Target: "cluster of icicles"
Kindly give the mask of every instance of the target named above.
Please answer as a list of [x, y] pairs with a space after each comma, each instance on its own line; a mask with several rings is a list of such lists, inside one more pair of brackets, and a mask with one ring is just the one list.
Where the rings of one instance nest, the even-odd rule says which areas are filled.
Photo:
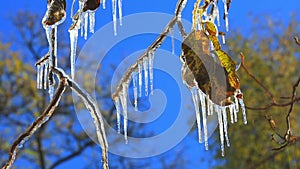
[[[217, 113], [219, 127], [219, 131], [221, 146], [222, 155], [223, 157], [225, 153], [224, 140], [225, 138], [227, 146], [229, 147], [230, 145], [228, 134], [228, 121], [227, 112], [229, 112], [230, 116], [230, 121], [232, 124], [237, 122], [238, 120], [239, 105], [240, 105], [243, 117], [244, 124], [247, 124], [246, 111], [244, 103], [242, 97], [239, 97], [240, 94], [242, 94], [239, 90], [234, 93], [234, 103], [226, 106], [221, 106], [212, 102], [209, 97], [209, 96], [204, 93], [195, 85], [194, 87], [190, 89], [190, 91], [192, 95], [194, 106], [196, 114], [196, 118], [198, 131], [198, 140], [201, 144], [203, 142], [202, 129], [203, 131], [204, 137], [205, 149], [208, 150], [208, 136], [207, 121], [207, 117], [210, 116], [214, 115], [214, 113]], [[202, 118], [202, 126], [201, 123], [201, 117], [200, 110], [201, 108]], [[202, 128], [203, 125], [203, 130]]]
[[[143, 92], [142, 86], [143, 84], [143, 73], [144, 75], [144, 91], [146, 96], [148, 96], [149, 92], [152, 96], [153, 94], [153, 69], [154, 51], [149, 51], [146, 57], [143, 57], [143, 59], [137, 62], [137, 65], [133, 65], [133, 70], [131, 74], [131, 77], [128, 78], [126, 82], [122, 83], [122, 89], [118, 94], [118, 96], [113, 98], [117, 112], [117, 129], [119, 134], [121, 130], [121, 112], [123, 109], [124, 129], [124, 134], [125, 142], [128, 143], [127, 127], [128, 125], [128, 113], [127, 106], [128, 90], [129, 84], [132, 79], [133, 83], [134, 103], [135, 111], [139, 110], [138, 109], [138, 97], [141, 97]], [[149, 82], [150, 84], [150, 92], [149, 89]]]
[[[247, 124], [246, 111], [242, 96], [240, 89], [236, 91], [233, 96], [235, 101], [231, 104], [226, 106], [221, 106], [215, 103], [210, 99], [208, 95], [201, 91], [196, 85], [192, 88], [190, 88], [195, 109], [196, 115], [196, 119], [198, 131], [198, 141], [202, 143], [204, 137], [205, 148], [208, 149], [208, 139], [207, 118], [215, 113], [217, 114], [219, 127], [219, 131], [221, 146], [222, 156], [226, 155], [225, 154], [225, 148], [224, 143], [226, 140], [226, 144], [229, 148], [230, 144], [228, 134], [228, 121], [227, 112], [230, 116], [230, 122], [235, 124], [238, 120], [238, 113], [241, 108], [243, 119], [244, 124]], [[130, 83], [132, 79], [133, 85], [134, 103], [135, 111], [139, 110], [138, 109], [138, 97], [141, 97], [143, 91], [142, 86], [143, 84], [146, 97], [149, 92], [148, 76], [150, 80], [150, 93], [153, 94], [153, 67], [154, 51], [149, 51], [147, 56], [136, 62], [130, 69], [134, 68], [133, 69], [131, 74], [122, 85], [121, 89], [113, 99], [114, 101], [117, 113], [117, 129], [118, 133], [121, 133], [121, 114], [123, 114], [123, 127], [125, 142], [127, 145], [128, 141], [128, 135], [127, 131], [128, 125], [128, 111], [127, 104], [129, 83]], [[214, 8], [213, 13], [208, 15], [206, 11], [203, 13], [204, 21], [207, 20], [213, 21], [217, 20], [217, 25], [220, 26], [220, 22], [219, 11], [216, 0], [214, 3], [213, 1]], [[226, 30], [228, 31], [228, 16], [227, 5], [226, 0], [223, 0], [224, 5], [225, 23]], [[172, 39], [172, 52], [174, 55], [174, 32], [173, 28], [170, 28], [169, 33]], [[225, 37], [226, 36], [222, 35], [222, 41], [225, 45]], [[198, 27], [200, 30], [202, 27], [199, 22]], [[214, 50], [212, 44], [211, 46], [211, 50]], [[143, 73], [144, 75], [144, 85], [143, 82]], [[202, 130], [204, 135], [202, 137]], [[201, 122], [201, 116], [202, 118], [202, 125]]]
[[[76, 53], [78, 37], [78, 30], [81, 29], [80, 35], [86, 40], [89, 32], [94, 34], [95, 18], [95, 13], [96, 9], [94, 10], [88, 10], [84, 12], [83, 11], [84, 4], [90, 0], [78, 0], [79, 4], [79, 8], [76, 14], [73, 16], [73, 11], [75, 0], [73, 0], [71, 12], [71, 16], [73, 23], [69, 30], [70, 40], [70, 46], [71, 50], [70, 54], [71, 72], [71, 76], [73, 80], [75, 76], [75, 62], [77, 53]], [[56, 8], [59, 12], [64, 11], [64, 16], [60, 20], [52, 25], [47, 25], [43, 24], [46, 34], [49, 46], [49, 52], [50, 56], [48, 58], [37, 64], [37, 89], [47, 89], [48, 86], [50, 98], [52, 98], [54, 94], [54, 84], [50, 83], [49, 82], [48, 78], [51, 66], [57, 67], [57, 26], [61, 24], [65, 19], [65, 9], [60, 9], [60, 7]], [[122, 26], [122, 0], [112, 0], [113, 26], [114, 24], [114, 35], [117, 35], [117, 8], [118, 6], [119, 21]], [[65, 2], [62, 0], [53, 0], [48, 4], [47, 9], [48, 9], [44, 17], [43, 22], [51, 13], [49, 9], [52, 4], [57, 6], [61, 5]], [[102, 3], [103, 9], [105, 9], [105, 0], [103, 0]], [[54, 58], [55, 61], [54, 66], [52, 59]], [[53, 32], [55, 34], [52, 36]]]

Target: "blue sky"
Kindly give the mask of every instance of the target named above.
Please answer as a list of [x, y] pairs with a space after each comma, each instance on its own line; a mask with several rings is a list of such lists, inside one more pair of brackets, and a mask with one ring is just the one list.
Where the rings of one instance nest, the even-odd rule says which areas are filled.
[[[251, 16], [264, 18], [266, 14], [274, 18], [282, 20], [287, 23], [292, 13], [300, 13], [300, 2], [296, 0], [287, 0], [283, 1], [279, 0], [233, 0], [229, 14], [230, 30], [239, 30], [246, 34], [250, 31], [251, 25]], [[26, 1], [27, 0], [13, 3], [9, 1], [2, 1], [0, 9], [0, 20], [1, 24], [0, 29], [0, 39], [6, 41], [10, 41], [10, 36], [14, 34], [16, 30], [13, 27], [9, 17], [14, 16], [19, 10], [24, 10], [39, 13], [42, 17], [46, 9], [46, 0], [38, 0]], [[123, 15], [126, 16], [132, 14], [144, 12], [159, 12], [173, 14], [176, 4], [176, 0], [123, 0]], [[191, 136], [194, 138], [187, 138], [183, 140], [192, 150], [185, 153], [186, 157], [198, 158], [203, 157], [206, 155], [212, 155], [208, 152], [203, 152], [204, 146], [203, 144], [197, 144], [196, 139], [196, 132]], [[98, 10], [96, 18], [96, 30], [111, 22], [112, 18], [111, 13], [111, 2], [107, 1], [107, 8]], [[150, 44], [155, 36], [150, 36], [145, 38], [137, 37], [136, 42], [128, 40], [128, 42], [131, 46], [134, 43], [146, 47]], [[135, 48], [130, 48], [123, 42], [117, 50], [125, 56], [129, 55]], [[194, 1], [189, 1], [186, 8], [183, 13], [183, 18], [189, 20], [191, 19], [191, 12]], [[165, 84], [158, 84], [155, 86], [168, 90], [172, 90]], [[171, 123], [167, 117], [163, 116], [160, 118], [166, 118], [165, 123], [167, 124]], [[71, 0], [67, 0], [68, 10], [71, 5]], [[157, 125], [161, 126], [162, 121], [158, 121]], [[176, 52], [177, 56], [180, 51], [178, 47]], [[125, 21], [122, 28], [126, 27], [126, 23]], [[123, 58], [119, 57], [117, 63]], [[169, 108], [168, 111], [175, 111]], [[41, 19], [36, 21], [41, 23]], [[82, 39], [80, 43], [85, 43]], [[117, 53], [112, 52], [112, 56]], [[167, 42], [169, 46], [170, 49], [170, 43]], [[67, 22], [70, 22], [69, 17]], [[263, 22], [258, 24], [264, 24]], [[155, 73], [159, 75], [159, 72]], [[172, 91], [166, 91], [167, 93]], [[162, 132], [159, 129], [158, 132]], [[176, 151], [176, 148], [172, 151]]]

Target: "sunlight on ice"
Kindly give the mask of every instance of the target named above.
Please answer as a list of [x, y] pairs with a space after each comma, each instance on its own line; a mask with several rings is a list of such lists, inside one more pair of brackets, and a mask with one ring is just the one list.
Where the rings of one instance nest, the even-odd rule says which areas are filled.
[[78, 30], [76, 29], [71, 29], [73, 30], [69, 30], [70, 38], [71, 54], [70, 53], [71, 69], [71, 76], [73, 80], [75, 76], [75, 66], [76, 52], [77, 46], [78, 34]]
[[113, 20], [114, 34], [116, 37], [117, 33], [117, 0], [112, 0], [112, 10]]
[[106, 7], [106, 0], [104, 0], [102, 1], [103, 7], [104, 10]]
[[118, 96], [114, 101], [117, 113], [117, 132], [120, 134], [121, 129], [120, 124], [121, 126], [120, 121], [121, 117], [120, 119], [121, 109], [120, 100]]
[[124, 135], [126, 145], [128, 142], [127, 130], [128, 116], [127, 104], [128, 88], [128, 84], [124, 83], [123, 85], [122, 83], [122, 91], [120, 96], [122, 108], [123, 110], [124, 122], [123, 126], [124, 124]]
[[143, 96], [142, 95], [142, 63], [139, 62], [138, 65], [138, 79], [139, 93], [139, 97]]
[[122, 0], [118, 0], [118, 5], [119, 17], [120, 25], [121, 27], [123, 23], [121, 22], [123, 22], [122, 19], [122, 14], [123, 16], [122, 11]]
[[203, 128], [204, 134], [205, 149], [208, 150], [208, 137], [207, 124], [207, 120], [206, 107], [205, 94], [199, 89], [198, 88], [198, 92], [200, 100], [202, 113]]
[[227, 147], [230, 147], [230, 143], [228, 135], [228, 127], [227, 116], [226, 107], [221, 107], [222, 113], [223, 122], [224, 126], [224, 132], [227, 145]]
[[222, 156], [226, 155], [225, 154], [224, 141], [224, 131], [222, 117], [222, 111], [220, 107], [221, 106], [215, 105], [215, 109], [217, 113], [219, 126], [219, 131], [221, 146]]
[[44, 72], [43, 76], [44, 80], [43, 78], [43, 88], [46, 89], [47, 89], [48, 77], [48, 75], [49, 65], [47, 61], [45, 64], [44, 62], [44, 70], [43, 74]]
[[190, 88], [190, 93], [191, 91], [193, 101], [196, 114], [196, 118], [198, 131], [198, 139], [199, 143], [200, 143], [204, 142], [202, 141], [202, 137], [201, 130], [202, 132], [201, 125], [201, 121], [199, 109], [200, 108], [199, 105], [198, 93], [197, 89], [198, 91], [197, 87], [192, 87], [194, 88]]
[[41, 80], [40, 76], [42, 75], [41, 68], [41, 66], [39, 65], [37, 65], [37, 89], [41, 89], [40, 83], [41, 85]]
[[227, 2], [227, 0], [223, 0], [224, 8], [225, 22], [226, 31], [228, 32], [229, 30], [228, 16]]
[[133, 72], [132, 75], [133, 85], [134, 99], [134, 105], [135, 111], [138, 111], [138, 89], [137, 85], [138, 81], [138, 77], [137, 73], [138, 74], [137, 72]]
[[94, 33], [95, 21], [95, 12], [94, 11], [90, 11], [88, 12], [89, 16], [89, 21], [90, 33]]
[[244, 124], [248, 124], [247, 123], [246, 111], [244, 103], [242, 98], [238, 98], [238, 99], [242, 112]]
[[88, 22], [89, 16], [88, 12], [86, 12], [83, 14], [84, 20], [84, 39], [87, 40], [88, 28]]
[[170, 34], [171, 38], [172, 48], [172, 53], [174, 56], [175, 52], [175, 45], [174, 32], [174, 28], [173, 27], [169, 29]]
[[150, 94], [153, 95], [153, 88], [154, 90], [153, 81], [153, 70], [154, 54], [154, 50], [153, 52], [152, 50], [148, 52], [149, 67], [149, 71], [150, 87]]
[[143, 63], [144, 75], [144, 80], [145, 86], [144, 84], [145, 90], [145, 96], [148, 96], [148, 57], [144, 57], [143, 59]]

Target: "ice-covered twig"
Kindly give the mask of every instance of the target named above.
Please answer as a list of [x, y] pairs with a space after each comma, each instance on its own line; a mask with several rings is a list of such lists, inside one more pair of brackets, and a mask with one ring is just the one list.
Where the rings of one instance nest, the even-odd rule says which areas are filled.
[[96, 131], [97, 137], [102, 149], [102, 155], [103, 169], [108, 169], [108, 145], [107, 141], [104, 127], [104, 123], [98, 107], [96, 101], [82, 88], [73, 80], [66, 75], [62, 69], [54, 68], [53, 67], [53, 72], [61, 78], [65, 78], [67, 81], [68, 85], [83, 101], [90, 112], [96, 126]]
[[[103, 120], [98, 107], [95, 100], [83, 89], [74, 81], [66, 75], [62, 69], [52, 67], [51, 72], [57, 76], [59, 80], [59, 84], [54, 95], [49, 104], [40, 117], [37, 118], [27, 130], [16, 139], [11, 147], [9, 159], [5, 164], [2, 169], [10, 169], [14, 162], [16, 158], [18, 151], [23, 145], [27, 141], [29, 140], [34, 133], [38, 130], [40, 126], [47, 122], [53, 114], [61, 99], [61, 97], [65, 90], [68, 85], [84, 102], [87, 107], [90, 111], [93, 119], [95, 123], [97, 132], [98, 139], [102, 148], [102, 154], [103, 168], [108, 169], [108, 146], [105, 133]], [[42, 63], [39, 61], [38, 64]], [[47, 56], [45, 54], [45, 59]]]
[[137, 60], [134, 64], [129, 67], [119, 82], [114, 93], [112, 95], [112, 99], [114, 100], [118, 97], [120, 92], [122, 92], [122, 85], [123, 83], [127, 83], [131, 78], [132, 76], [132, 72], [135, 72], [133, 71], [138, 70], [138, 63], [143, 62], [143, 59], [147, 57], [149, 52], [152, 51], [154, 52], [156, 49], [160, 47], [160, 46], [166, 38], [169, 33], [171, 27], [172, 29], [177, 22], [179, 16], [180, 17], [181, 17], [181, 13], [184, 8], [186, 4], [187, 0], [179, 0], [177, 3], [177, 4], [174, 17], [172, 18], [161, 33], [156, 39], [147, 49]]
[[10, 155], [8, 160], [2, 168], [3, 169], [7, 169], [11, 168], [16, 158], [18, 152], [20, 148], [22, 148], [25, 142], [29, 140], [32, 136], [40, 127], [42, 125], [47, 122], [52, 115], [53, 115], [54, 111], [58, 105], [59, 101], [60, 102], [62, 94], [64, 93], [66, 86], [66, 82], [65, 80], [61, 80], [57, 89], [56, 90], [55, 94], [47, 107], [41, 115], [32, 123], [30, 127], [17, 138], [13, 143], [10, 149]]

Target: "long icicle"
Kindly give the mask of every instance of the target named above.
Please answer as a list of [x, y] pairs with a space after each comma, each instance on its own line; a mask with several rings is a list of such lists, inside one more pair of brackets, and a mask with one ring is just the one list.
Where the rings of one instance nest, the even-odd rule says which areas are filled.
[[123, 23], [122, 18], [123, 17], [122, 10], [122, 0], [118, 0], [118, 5], [119, 19], [120, 25], [121, 27]]
[[145, 87], [144, 85], [145, 89], [145, 96], [148, 96], [148, 57], [144, 57], [143, 59], [143, 63], [144, 75], [144, 79]]
[[40, 85], [41, 81], [40, 80], [41, 70], [41, 66], [39, 65], [37, 65], [37, 89], [40, 89]]
[[225, 154], [224, 141], [224, 130], [223, 128], [224, 124], [223, 126], [222, 115], [221, 108], [217, 105], [215, 105], [215, 109], [217, 112], [219, 127], [219, 131], [221, 146], [222, 156], [226, 155]]
[[142, 97], [142, 64], [140, 61], [138, 64], [138, 78], [139, 92], [139, 97]]
[[71, 52], [70, 56], [71, 66], [71, 76], [73, 80], [75, 76], [75, 62], [76, 54], [77, 44], [78, 34], [78, 30], [76, 29], [71, 29], [73, 30], [69, 30], [70, 36], [70, 40]]
[[87, 12], [89, 13], [89, 18], [90, 26], [89, 24], [90, 29], [90, 33], [94, 33], [95, 21], [95, 13], [96, 12], [92, 11]]
[[149, 72], [150, 86], [150, 94], [153, 95], [153, 87], [154, 89], [153, 84], [153, 69], [154, 55], [154, 50], [153, 52], [152, 50], [148, 52], [149, 67]]
[[113, 22], [114, 34], [116, 37], [117, 33], [117, 10], [116, 12], [117, 8], [117, 0], [112, 0], [112, 8]]
[[120, 118], [121, 110], [120, 100], [118, 96], [114, 101], [117, 113], [117, 131], [120, 135], [121, 127], [119, 126], [121, 126], [120, 122], [121, 116]]
[[205, 95], [199, 88], [198, 90], [199, 96], [201, 104], [202, 112], [203, 127], [204, 135], [205, 149], [208, 150], [208, 138], [207, 123], [207, 119], [206, 106]]
[[138, 89], [137, 85], [138, 81], [138, 76], [136, 72], [133, 72], [132, 75], [133, 85], [134, 99], [134, 105], [135, 111], [138, 111]]
[[199, 143], [200, 143], [204, 142], [202, 140], [202, 136], [201, 132], [202, 134], [201, 121], [200, 113], [199, 108], [200, 110], [199, 103], [199, 98], [198, 94], [197, 87], [192, 87], [194, 88], [190, 88], [190, 93], [191, 91], [193, 101], [196, 114], [196, 119], [198, 131], [198, 139]]
[[222, 111], [222, 115], [224, 126], [224, 131], [226, 143], [227, 143], [227, 147], [230, 147], [230, 143], [228, 135], [228, 127], [227, 116], [226, 112], [227, 114], [226, 110], [226, 107], [221, 107]]
[[48, 62], [45, 62], [44, 65], [44, 76], [43, 83], [43, 87], [46, 91], [47, 87], [48, 79], [48, 74], [49, 66]]
[[122, 92], [120, 96], [123, 112], [124, 120], [124, 134], [125, 142], [127, 145], [128, 141], [127, 126], [128, 121], [128, 117], [127, 112], [128, 114], [127, 105], [127, 98], [128, 84], [122, 84]]

